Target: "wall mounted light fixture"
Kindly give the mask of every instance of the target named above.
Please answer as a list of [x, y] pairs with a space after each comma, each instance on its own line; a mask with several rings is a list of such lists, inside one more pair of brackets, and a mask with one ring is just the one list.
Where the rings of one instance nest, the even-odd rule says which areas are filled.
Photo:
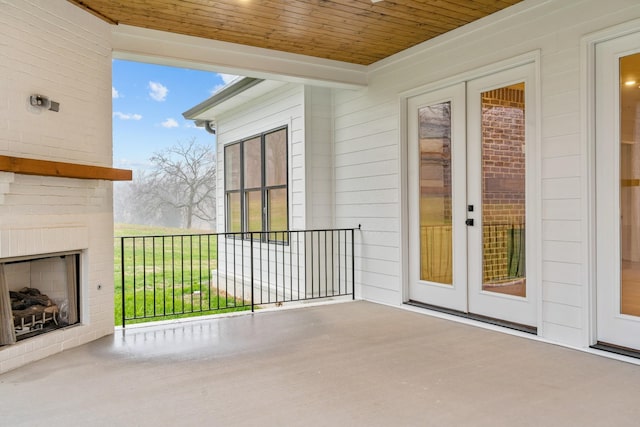
[[30, 96], [30, 105], [41, 108], [50, 110], [55, 112], [59, 112], [59, 103], [51, 100], [46, 97], [42, 95], [35, 94]]

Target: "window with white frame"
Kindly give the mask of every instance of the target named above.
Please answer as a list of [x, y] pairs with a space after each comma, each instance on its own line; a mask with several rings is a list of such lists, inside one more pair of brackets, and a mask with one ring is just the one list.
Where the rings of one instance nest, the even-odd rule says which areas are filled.
[[[225, 146], [224, 151], [226, 232], [284, 231], [288, 229], [288, 185], [287, 126], [260, 134]], [[284, 235], [273, 233], [268, 240], [285, 240]]]

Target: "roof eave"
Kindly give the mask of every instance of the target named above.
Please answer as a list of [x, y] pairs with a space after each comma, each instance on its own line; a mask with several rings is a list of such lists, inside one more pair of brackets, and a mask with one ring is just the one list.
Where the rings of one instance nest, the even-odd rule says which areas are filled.
[[214, 107], [221, 104], [256, 85], [264, 81], [264, 79], [248, 77], [243, 77], [226, 86], [206, 100], [186, 111], [182, 113], [184, 118], [190, 120], [195, 120], [202, 114]]

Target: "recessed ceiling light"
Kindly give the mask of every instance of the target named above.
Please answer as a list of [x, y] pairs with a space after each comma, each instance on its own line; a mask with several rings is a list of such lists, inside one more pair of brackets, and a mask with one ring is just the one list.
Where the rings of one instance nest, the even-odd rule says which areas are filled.
[[634, 80], [629, 80], [625, 82], [626, 87], [627, 86], [631, 86], [636, 84], [636, 81]]

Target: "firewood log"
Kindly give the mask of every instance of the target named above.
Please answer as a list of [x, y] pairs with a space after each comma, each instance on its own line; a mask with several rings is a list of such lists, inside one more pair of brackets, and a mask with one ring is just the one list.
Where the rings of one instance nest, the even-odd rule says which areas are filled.
[[40, 294], [36, 295], [32, 295], [19, 292], [10, 291], [10, 298], [20, 301], [28, 306], [35, 305], [49, 306], [53, 304], [47, 295]]

